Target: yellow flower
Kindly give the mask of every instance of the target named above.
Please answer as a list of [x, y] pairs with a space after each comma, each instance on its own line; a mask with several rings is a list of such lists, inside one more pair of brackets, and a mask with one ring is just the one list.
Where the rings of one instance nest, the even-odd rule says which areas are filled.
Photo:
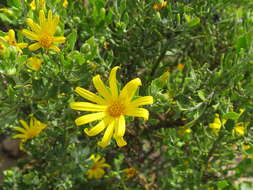
[[34, 51], [40, 48], [51, 49], [57, 52], [61, 51], [60, 50], [55, 44], [56, 43], [64, 43], [65, 41], [65, 37], [61, 36], [59, 36], [55, 37], [54, 35], [56, 31], [56, 28], [59, 22], [59, 16], [57, 16], [53, 17], [52, 12], [53, 11], [49, 10], [47, 20], [45, 17], [44, 11], [40, 9], [39, 16], [39, 24], [35, 23], [32, 19], [28, 18], [27, 21], [28, 26], [33, 30], [31, 31], [24, 29], [22, 31], [23, 35], [32, 40], [37, 41], [37, 42], [29, 46], [29, 50]]
[[68, 0], [64, 0], [63, 5], [64, 8], [67, 8], [68, 4]]
[[185, 66], [184, 64], [178, 64], [176, 69], [179, 71], [183, 70]]
[[36, 70], [36, 71], [40, 69], [42, 62], [39, 58], [34, 57], [30, 57], [28, 60], [27, 64], [31, 69]]
[[133, 168], [127, 168], [123, 170], [123, 171], [128, 179], [129, 179], [135, 176], [139, 171], [137, 169]]
[[30, 126], [28, 126], [28, 125], [24, 120], [20, 120], [21, 125], [22, 123], [23, 128], [19, 127], [17, 127], [14, 129], [22, 134], [19, 134], [15, 135], [11, 138], [20, 138], [22, 143], [26, 142], [29, 139], [31, 139], [39, 135], [42, 130], [46, 127], [46, 124], [43, 123], [36, 119], [37, 118], [31, 117], [30, 122]]
[[90, 158], [93, 162], [93, 163], [92, 167], [88, 170], [86, 174], [89, 179], [93, 178], [98, 179], [102, 178], [103, 177], [105, 173], [104, 168], [110, 168], [110, 165], [106, 163], [105, 164], [105, 160], [103, 157], [102, 159], [100, 155], [94, 156], [96, 155], [92, 155]]
[[232, 132], [234, 135], [235, 133], [242, 136], [245, 134], [245, 127], [246, 127], [244, 122], [238, 122], [237, 124], [236, 122], [234, 129], [233, 128]]
[[15, 35], [15, 31], [12, 29], [11, 28], [8, 32], [8, 35], [5, 36], [0, 38], [0, 39], [4, 41], [10, 45], [16, 47], [19, 52], [22, 52], [21, 49], [22, 48], [28, 47], [26, 46], [29, 44], [25, 43], [17, 43], [16, 40]]
[[97, 112], [97, 113], [88, 114], [80, 117], [75, 120], [76, 125], [80, 126], [97, 120], [100, 120], [97, 125], [90, 129], [84, 129], [85, 133], [90, 136], [94, 136], [100, 133], [106, 128], [104, 135], [102, 139], [98, 144], [99, 146], [104, 147], [108, 145], [113, 134], [118, 146], [121, 147], [127, 144], [123, 137], [125, 133], [126, 128], [125, 121], [125, 116], [129, 116], [142, 117], [146, 120], [148, 119], [149, 113], [147, 109], [137, 107], [140, 106], [154, 103], [153, 102], [153, 96], [146, 96], [142, 97], [132, 100], [137, 89], [141, 84], [141, 80], [138, 78], [136, 78], [127, 83], [124, 87], [119, 93], [117, 85], [116, 73], [119, 68], [118, 65], [111, 70], [109, 78], [109, 89], [105, 86], [100, 77], [100, 75], [93, 77], [93, 83], [100, 96], [97, 95], [85, 89], [78, 87], [74, 91], [84, 98], [94, 103], [84, 102], [74, 102], [70, 103], [70, 107], [75, 110]]
[[29, 5], [33, 11], [34, 10], [36, 9], [36, 4], [35, 0], [32, 0], [32, 1]]
[[185, 136], [183, 135], [188, 134], [192, 132], [191, 128], [190, 127], [186, 127], [182, 126], [184, 127], [180, 127], [178, 132], [180, 136]]
[[158, 4], [153, 5], [153, 9], [155, 9], [157, 11], [161, 11], [159, 10], [167, 6], [167, 1], [164, 1]]
[[214, 123], [210, 123], [209, 126], [213, 131], [213, 132], [217, 134], [220, 130], [221, 126], [225, 124], [226, 122], [226, 120], [222, 120], [222, 122], [219, 117], [219, 114], [215, 114], [215, 118], [213, 122]]

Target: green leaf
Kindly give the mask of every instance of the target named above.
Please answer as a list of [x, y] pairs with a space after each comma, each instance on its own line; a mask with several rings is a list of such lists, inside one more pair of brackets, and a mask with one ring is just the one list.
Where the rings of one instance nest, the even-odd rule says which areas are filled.
[[230, 112], [226, 113], [224, 116], [223, 114], [223, 119], [229, 119], [234, 120], [238, 120], [240, 116], [241, 115], [235, 112]]
[[77, 38], [77, 31], [75, 30], [73, 30], [72, 33], [69, 34], [67, 38], [68, 43], [68, 47], [71, 51], [72, 50], [74, 49]]
[[229, 184], [226, 180], [222, 180], [224, 181], [219, 181], [218, 184], [217, 184], [219, 189], [221, 190], [230, 185]]
[[197, 92], [200, 99], [204, 101], [206, 100], [204, 92], [201, 90], [200, 90]]

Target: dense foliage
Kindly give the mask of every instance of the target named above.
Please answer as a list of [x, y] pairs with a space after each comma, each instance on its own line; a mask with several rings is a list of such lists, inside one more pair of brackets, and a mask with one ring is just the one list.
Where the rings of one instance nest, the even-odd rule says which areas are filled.
[[[28, 123], [34, 118], [46, 125], [42, 127], [22, 142], [20, 148], [26, 154], [19, 159], [18, 166], [4, 171], [4, 183], [0, 186], [5, 190], [40, 190], [119, 189], [176, 190], [209, 189], [228, 190], [235, 189], [242, 190], [253, 189], [253, 183], [243, 181], [247, 177], [253, 176], [253, 118], [253, 79], [252, 48], [253, 4], [251, 0], [173, 0], [169, 1], [149, 0], [46, 0], [1, 0], [0, 5], [0, 127], [0, 134], [11, 136], [18, 134], [15, 127], [23, 127], [19, 120], [23, 120]], [[124, 137], [128, 145], [119, 148], [113, 139], [105, 149], [96, 144], [102, 137], [101, 133], [94, 137], [86, 135], [83, 130], [94, 125], [88, 124], [76, 127], [75, 120], [85, 112], [70, 109], [70, 102], [86, 101], [75, 92], [76, 87], [81, 87], [96, 93], [92, 80], [98, 73], [107, 86], [111, 70], [116, 66], [121, 66], [117, 73], [118, 85], [122, 89], [131, 79], [140, 78], [142, 84], [134, 97], [153, 96], [154, 103], [145, 107], [149, 112], [149, 120], [126, 116], [126, 132]], [[29, 46], [36, 41], [29, 39], [23, 29], [29, 29], [27, 17], [39, 24], [41, 11], [45, 12], [46, 18], [50, 18], [49, 13], [51, 9], [54, 16], [59, 15], [60, 19], [53, 36], [66, 37], [58, 40], [57, 48], [49, 48], [48, 44], [36, 50]], [[10, 29], [14, 29], [17, 43], [10, 43], [6, 37]], [[96, 166], [105, 171], [96, 176], [89, 172]], [[50, 26], [39, 32], [38, 36], [53, 30]]]

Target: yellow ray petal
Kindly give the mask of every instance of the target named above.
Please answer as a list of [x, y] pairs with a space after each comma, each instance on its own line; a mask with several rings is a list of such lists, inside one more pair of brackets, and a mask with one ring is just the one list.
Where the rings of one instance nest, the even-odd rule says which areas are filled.
[[143, 96], [145, 97], [141, 97], [132, 101], [130, 104], [130, 107], [136, 107], [144, 105], [153, 104], [153, 97], [151, 96]]
[[98, 179], [102, 178], [105, 172], [103, 169], [99, 168], [97, 169], [96, 170], [94, 174], [94, 176], [97, 180]]
[[37, 42], [33, 44], [28, 47], [30, 51], [35, 51], [40, 48], [41, 48], [41, 46], [39, 42]]
[[9, 40], [15, 42], [16, 42], [15, 35], [15, 31], [12, 29], [11, 28], [8, 32]]
[[105, 117], [105, 113], [103, 112], [97, 112], [99, 113], [94, 113], [85, 115], [80, 117], [75, 120], [76, 125], [78, 126], [83, 125], [89, 123], [93, 121], [99, 120]]
[[117, 66], [113, 68], [110, 73], [109, 80], [109, 84], [111, 92], [113, 97], [115, 98], [119, 95], [118, 94], [117, 82], [116, 75], [117, 70], [121, 67]]
[[30, 128], [32, 128], [37, 127], [35, 125], [36, 119], [33, 117], [31, 117], [30, 120]]
[[93, 83], [95, 87], [99, 94], [103, 96], [105, 99], [110, 100], [111, 100], [111, 95], [108, 91], [108, 90], [105, 86], [100, 77], [100, 75], [95, 75], [97, 76], [93, 77]]
[[95, 111], [97, 112], [106, 111], [107, 107], [106, 105], [98, 105], [86, 102], [74, 102], [70, 103], [70, 105], [71, 109], [83, 111]]
[[28, 25], [34, 32], [39, 33], [41, 30], [41, 28], [38, 24], [34, 23], [32, 19], [28, 18], [26, 21]]
[[39, 18], [40, 26], [43, 27], [46, 21], [45, 15], [43, 10], [40, 10], [39, 14]]
[[141, 80], [139, 78], [135, 78], [137, 79], [134, 79], [128, 82], [124, 87], [120, 93], [120, 97], [121, 99], [130, 100], [132, 99], [137, 89], [141, 84]]
[[113, 134], [114, 129], [114, 125], [115, 121], [113, 119], [109, 124], [107, 128], [101, 141], [97, 142], [99, 143], [97, 144], [103, 148], [106, 147], [109, 143]]
[[26, 135], [22, 134], [18, 134], [11, 137], [15, 139], [17, 138], [26, 139], [27, 139]]
[[19, 43], [18, 42], [17, 47], [21, 48], [25, 48], [29, 45], [26, 43]]
[[64, 43], [66, 39], [64, 38], [66, 37], [61, 36], [59, 37], [53, 37], [53, 41], [56, 43]]
[[60, 52], [60, 50], [57, 46], [53, 45], [52, 45], [48, 48], [51, 49], [57, 52]]
[[24, 29], [21, 31], [23, 35], [24, 35], [28, 38], [32, 40], [34, 40], [38, 41], [39, 39], [38, 35], [37, 34], [26, 29]]
[[26, 132], [26, 130], [20, 127], [15, 127], [14, 130], [18, 131], [25, 134]]
[[112, 168], [111, 167], [109, 164], [105, 163], [101, 164], [101, 168], [102, 167]]
[[29, 128], [28, 124], [23, 120], [20, 120], [20, 122], [24, 128], [28, 130]]
[[80, 87], [76, 87], [75, 92], [77, 93], [84, 98], [98, 104], [106, 104], [105, 100], [93, 93], [85, 89]]
[[96, 126], [95, 126], [90, 129], [86, 128], [85, 127], [84, 131], [88, 136], [94, 136], [98, 134], [104, 130], [106, 126], [105, 120], [100, 121]]
[[116, 139], [117, 144], [119, 147], [123, 147], [123, 146], [127, 145], [127, 143], [124, 139], [123, 137], [115, 137], [115, 141]]
[[53, 13], [52, 15], [52, 10], [49, 10], [48, 15], [48, 22], [51, 23], [52, 23]]
[[148, 110], [147, 110], [143, 108], [135, 108], [131, 109], [127, 109], [125, 115], [130, 116], [138, 117], [142, 117], [146, 120], [148, 120], [149, 114]]
[[122, 115], [121, 115], [118, 120], [118, 122], [116, 122], [115, 131], [115, 137], [122, 137], [124, 136], [126, 127], [125, 126], [125, 117]]
[[60, 20], [60, 17], [59, 16], [55, 16], [53, 20], [52, 19], [51, 30], [53, 36], [54, 32], [55, 34], [56, 28]]

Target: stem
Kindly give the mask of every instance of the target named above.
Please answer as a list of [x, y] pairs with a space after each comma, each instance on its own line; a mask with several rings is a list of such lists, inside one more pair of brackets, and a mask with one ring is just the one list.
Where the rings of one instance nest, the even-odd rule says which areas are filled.
[[215, 151], [218, 147], [219, 143], [222, 139], [224, 136], [224, 135], [221, 130], [218, 137], [213, 143], [213, 144], [206, 157], [204, 160], [204, 165], [203, 165], [201, 173], [203, 174], [201, 174], [202, 176], [202, 182], [206, 183], [207, 182], [205, 177], [207, 173], [208, 169], [208, 165], [211, 158]]

